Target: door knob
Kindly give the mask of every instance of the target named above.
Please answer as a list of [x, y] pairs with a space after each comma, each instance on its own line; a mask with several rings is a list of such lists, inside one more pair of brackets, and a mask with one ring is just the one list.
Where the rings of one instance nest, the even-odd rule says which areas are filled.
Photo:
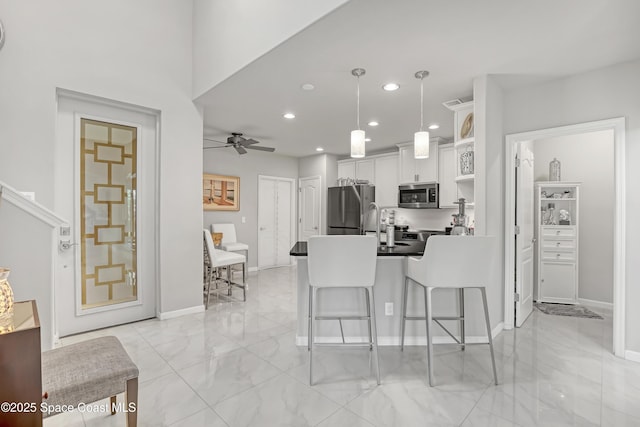
[[263, 231], [266, 230], [266, 227], [259, 227], [259, 231]]
[[318, 230], [318, 227], [316, 226], [312, 228], [315, 230]]
[[71, 243], [71, 241], [69, 240], [60, 240], [59, 243], [59, 248], [61, 251], [65, 251], [70, 249], [73, 246], [80, 245], [77, 243]]

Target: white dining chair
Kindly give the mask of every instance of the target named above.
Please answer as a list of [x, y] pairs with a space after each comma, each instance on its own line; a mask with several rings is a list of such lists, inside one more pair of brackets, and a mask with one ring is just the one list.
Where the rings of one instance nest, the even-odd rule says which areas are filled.
[[[215, 249], [212, 237], [209, 230], [203, 228], [204, 244], [204, 257], [205, 279], [205, 292], [207, 296], [206, 307], [208, 309], [212, 281], [216, 280], [216, 291], [220, 291], [217, 285], [218, 277], [216, 274], [216, 270], [222, 267], [226, 267], [227, 276], [226, 280], [227, 284], [227, 289], [230, 296], [232, 287], [235, 286], [243, 289], [243, 301], [246, 301], [246, 258], [244, 255], [217, 249]], [[231, 274], [231, 266], [242, 264], [242, 284], [233, 281]]]
[[[377, 383], [380, 384], [380, 376], [375, 315], [375, 305], [373, 288], [375, 283], [377, 255], [377, 239], [373, 236], [311, 236], [307, 242], [308, 256], [309, 304], [308, 347], [310, 355], [310, 385], [313, 385], [313, 346], [328, 345], [368, 346], [373, 353]], [[365, 315], [318, 315], [316, 306], [318, 291], [329, 288], [358, 288], [365, 290], [366, 311]], [[368, 320], [369, 342], [358, 342], [338, 344], [314, 342], [314, 326], [316, 320]]]
[[223, 234], [221, 243], [220, 248], [226, 251], [233, 252], [244, 251], [248, 264], [249, 244], [242, 243], [237, 241], [236, 229], [234, 224], [230, 223], [219, 223], [211, 225], [211, 231], [214, 232]]
[[[489, 344], [490, 350], [494, 383], [498, 384], [493, 344], [485, 289], [489, 279], [489, 270], [495, 263], [497, 247], [495, 238], [487, 236], [480, 237], [432, 235], [427, 239], [424, 255], [420, 258], [408, 257], [406, 274], [403, 293], [401, 332], [401, 348], [404, 349], [405, 325], [407, 320], [426, 320], [427, 356], [429, 384], [433, 386], [433, 364], [432, 322], [436, 322], [462, 349], [470, 343], [465, 343], [464, 289], [479, 289], [482, 298], [487, 335], [487, 342], [477, 344]], [[457, 289], [458, 293], [460, 312], [455, 316], [434, 317], [432, 307], [432, 291], [439, 288]], [[424, 288], [425, 316], [407, 316], [407, 300], [408, 288], [410, 281]], [[440, 321], [460, 321], [460, 338], [455, 337]]]

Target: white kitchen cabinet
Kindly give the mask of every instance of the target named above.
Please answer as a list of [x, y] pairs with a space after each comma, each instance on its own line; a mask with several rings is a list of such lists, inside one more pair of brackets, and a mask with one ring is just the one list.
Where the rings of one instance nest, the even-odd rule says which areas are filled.
[[457, 200], [457, 188], [455, 179], [456, 173], [455, 156], [453, 144], [445, 144], [439, 146], [438, 163], [439, 202], [439, 206], [442, 208], [458, 208], [453, 202]]
[[374, 159], [375, 164], [374, 168], [375, 172], [376, 202], [380, 207], [397, 207], [398, 199], [398, 154], [393, 154], [376, 156]]
[[438, 182], [438, 145], [443, 138], [435, 137], [430, 139], [430, 156], [426, 159], [415, 159], [414, 154], [414, 146], [413, 142], [398, 144], [399, 152], [400, 183], [429, 182]]
[[579, 228], [579, 192], [580, 184], [573, 182], [536, 182], [536, 222], [538, 241], [537, 253], [538, 257], [538, 292], [537, 301], [542, 302], [573, 304], [578, 303]]
[[375, 178], [375, 164], [373, 159], [365, 159], [361, 160], [356, 160], [355, 165], [355, 175], [356, 179], [361, 180], [368, 180], [370, 184], [376, 185]]
[[337, 174], [339, 178], [349, 178], [356, 179], [356, 160], [342, 160], [337, 162], [338, 170]]

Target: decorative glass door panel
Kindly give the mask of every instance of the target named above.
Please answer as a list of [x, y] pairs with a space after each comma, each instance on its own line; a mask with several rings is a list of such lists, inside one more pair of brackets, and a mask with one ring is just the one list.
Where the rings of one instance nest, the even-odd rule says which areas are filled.
[[136, 178], [137, 128], [82, 118], [81, 122], [80, 155], [80, 200], [81, 304], [83, 310], [123, 303], [129, 303], [138, 299], [138, 293], [136, 277], [137, 267], [136, 244]]

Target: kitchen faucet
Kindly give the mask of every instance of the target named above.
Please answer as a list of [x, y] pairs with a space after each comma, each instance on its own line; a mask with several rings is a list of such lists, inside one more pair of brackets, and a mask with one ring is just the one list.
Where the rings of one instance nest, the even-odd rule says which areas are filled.
[[381, 211], [379, 205], [375, 202], [370, 202], [370, 203], [367, 208], [369, 213], [369, 211], [372, 206], [375, 208], [376, 214], [376, 220], [375, 225], [377, 242], [377, 246], [381, 246], [380, 235], [380, 221]]

